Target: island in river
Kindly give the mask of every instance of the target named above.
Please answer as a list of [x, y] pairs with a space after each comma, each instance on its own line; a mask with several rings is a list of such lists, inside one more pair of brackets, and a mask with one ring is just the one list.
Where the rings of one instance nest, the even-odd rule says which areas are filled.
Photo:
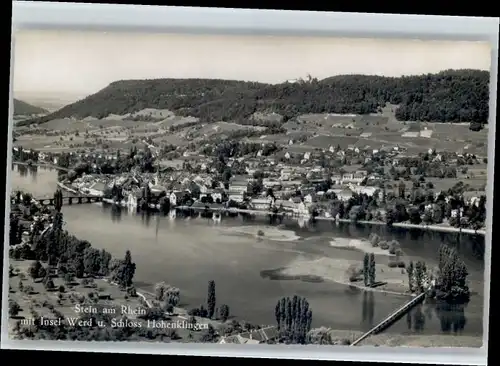
[[[349, 329], [350, 334], [366, 331], [407, 300], [407, 296], [380, 292], [369, 293], [340, 283], [350, 263], [361, 263], [365, 251], [370, 251], [366, 239], [375, 229], [383, 238], [399, 240], [406, 260], [423, 260], [431, 266], [437, 263], [437, 251], [440, 243], [457, 243], [461, 254], [468, 266], [470, 284], [473, 294], [469, 305], [459, 308], [439, 308], [432, 304], [421, 305], [410, 312], [407, 319], [402, 319], [386, 331], [394, 337], [408, 339], [415, 346], [415, 336], [423, 340], [442, 338], [437, 344], [450, 345], [451, 339], [456, 337], [466, 346], [482, 343], [482, 329], [484, 266], [484, 238], [479, 236], [394, 230], [383, 227], [366, 227], [320, 222], [312, 226], [289, 221], [279, 228], [267, 226], [263, 223], [224, 218], [221, 222], [199, 218], [180, 218], [140, 215], [108, 206], [80, 205], [63, 207], [65, 229], [79, 238], [87, 240], [98, 249], [103, 248], [120, 257], [127, 248], [132, 251], [137, 268], [134, 282], [138, 288], [153, 292], [156, 282], [165, 281], [180, 288], [182, 292], [182, 306], [189, 308], [206, 303], [208, 279], [213, 279], [217, 285], [217, 301], [230, 305], [232, 316], [256, 324], [275, 324], [273, 309], [280, 297], [297, 295], [307, 298], [314, 312], [313, 327], [323, 326], [333, 329]], [[54, 171], [39, 168], [36, 172], [21, 176], [15, 169], [12, 173], [12, 189], [18, 188], [42, 195], [52, 195], [56, 188], [57, 176]], [[283, 274], [296, 278], [288, 280], [268, 278], [261, 272], [284, 268]], [[389, 263], [391, 255], [375, 252], [377, 264]], [[321, 277], [323, 281], [308, 281], [297, 278], [304, 275]], [[263, 238], [255, 238], [258, 230], [264, 230]]]

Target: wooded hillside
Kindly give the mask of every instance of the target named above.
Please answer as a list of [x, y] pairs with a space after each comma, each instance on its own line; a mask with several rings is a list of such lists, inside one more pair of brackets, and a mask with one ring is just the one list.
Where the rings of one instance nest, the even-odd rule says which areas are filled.
[[32, 105], [22, 101], [14, 98], [14, 115], [28, 116], [32, 115], [48, 113], [45, 109], [38, 107]]
[[363, 114], [374, 113], [387, 103], [400, 105], [395, 114], [399, 120], [445, 122], [476, 122], [487, 123], [488, 115], [489, 83], [489, 72], [474, 70], [447, 70], [440, 73], [396, 78], [389, 77], [358, 75], [348, 75], [336, 76], [321, 80], [313, 79], [295, 83], [269, 84], [227, 80], [205, 79], [169, 79], [117, 81], [93, 95], [67, 106], [48, 116], [30, 121], [33, 123], [42, 123], [52, 119], [70, 117], [84, 118], [89, 116], [100, 118], [113, 114], [122, 115], [147, 108], [168, 109], [179, 115], [199, 117], [204, 122], [240, 120], [248, 118], [255, 112], [273, 112], [283, 115], [285, 120], [307, 113], [348, 113]]

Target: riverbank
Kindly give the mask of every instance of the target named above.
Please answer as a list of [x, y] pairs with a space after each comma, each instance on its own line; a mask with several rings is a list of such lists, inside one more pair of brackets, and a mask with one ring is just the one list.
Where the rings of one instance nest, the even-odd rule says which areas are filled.
[[17, 162], [15, 161], [11, 163], [17, 165], [30, 166], [34, 166], [49, 169], [61, 170], [62, 171], [69, 172], [70, 170], [71, 169], [61, 167], [53, 164], [36, 162], [26, 163], [28, 162]]
[[[419, 225], [408, 223], [404, 223], [393, 223], [392, 226], [400, 228], [424, 230], [442, 232], [451, 232], [471, 234], [483, 235], [487, 234], [485, 230], [476, 230], [464, 228], [457, 228], [446, 225]], [[237, 213], [269, 215], [273, 213], [263, 210], [253, 210], [233, 208], [211, 208], [182, 206], [176, 208], [189, 210], [190, 209], [201, 211], [225, 212], [230, 213]], [[332, 217], [317, 216], [313, 219], [318, 220], [345, 223], [353, 223], [352, 220], [346, 219], [339, 219]], [[286, 213], [279, 213], [276, 215], [283, 215], [295, 219], [302, 219], [311, 220], [313, 216], [300, 214], [287, 215]], [[355, 222], [356, 224], [369, 225], [382, 225], [387, 226], [387, 223], [382, 221], [372, 221], [360, 220]]]
[[[445, 224], [435, 225], [415, 224], [400, 222], [398, 223], [393, 223], [392, 227], [423, 230], [430, 231], [443, 232], [460, 233], [486, 236], [486, 230], [482, 229], [477, 230], [465, 228], [456, 228]], [[207, 207], [177, 206], [176, 209], [186, 210], [207, 211], [238, 214], [263, 215], [273, 214], [265, 210], [244, 209], [223, 207], [212, 208], [208, 206]], [[311, 215], [299, 214], [296, 213], [290, 214], [282, 212], [277, 214], [298, 220], [299, 219], [309, 220], [313, 219]], [[352, 223], [351, 219], [338, 219], [334, 217], [316, 216], [315, 220], [327, 221], [343, 223]], [[387, 226], [387, 222], [373, 220], [369, 221], [365, 220], [358, 220], [355, 224], [370, 225], [379, 225]], [[104, 202], [117, 205], [124, 207], [130, 206], [128, 202], [124, 200], [117, 202], [111, 199], [105, 198]], [[79, 193], [79, 192], [58, 181], [58, 186], [72, 193]], [[39, 165], [38, 163], [34, 165], [68, 171], [70, 169], [47, 165]], [[159, 209], [161, 205], [155, 204], [149, 204], [150, 208], [155, 209]], [[15, 163], [18, 164], [29, 165], [25, 163]]]
[[[445, 225], [432, 225], [404, 223], [393, 223], [392, 226], [400, 228], [413, 229], [433, 231], [442, 232], [450, 232], [470, 234], [485, 235], [487, 231], [483, 230], [478, 230], [463, 228], [456, 228], [451, 226]], [[319, 220], [334, 221], [344, 223], [352, 223], [352, 220], [346, 219], [339, 219], [323, 217], [318, 216], [314, 219]], [[382, 221], [372, 221], [360, 220], [355, 223], [366, 225], [382, 225], [387, 226], [387, 223]]]

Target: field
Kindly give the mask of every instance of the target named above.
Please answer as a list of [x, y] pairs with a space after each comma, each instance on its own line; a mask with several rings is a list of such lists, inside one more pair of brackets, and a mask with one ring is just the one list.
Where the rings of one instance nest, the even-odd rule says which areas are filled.
[[[32, 310], [36, 311], [39, 316], [52, 319], [57, 318], [77, 318], [82, 314], [78, 312], [76, 305], [81, 304], [83, 299], [96, 299], [95, 294], [99, 296], [99, 300], [92, 300], [92, 305], [102, 311], [103, 308], [116, 310], [116, 314], [110, 316], [118, 321], [122, 316], [122, 305], [132, 309], [143, 309], [147, 306], [141, 296], [130, 297], [116, 286], [104, 280], [94, 280], [95, 286], [93, 287], [83, 285], [80, 280], [73, 281], [69, 284], [57, 277], [52, 277], [56, 290], [48, 292], [40, 280], [34, 280], [28, 275], [30, 266], [34, 261], [11, 261], [14, 270], [14, 274], [9, 280], [9, 300], [15, 301], [21, 308], [18, 314], [9, 318], [9, 326], [12, 331], [18, 320], [26, 321], [32, 318]], [[167, 338], [183, 342], [190, 342], [199, 340], [209, 323], [216, 328], [223, 326], [221, 322], [196, 317], [197, 330], [187, 325], [188, 316], [185, 310], [180, 308], [174, 308], [174, 312], [164, 319], [170, 323], [182, 324], [187, 326], [176, 327], [174, 334], [170, 328], [165, 329]], [[150, 325], [145, 321], [132, 313], [125, 314], [129, 320], [138, 322], [142, 325], [131, 340], [154, 340], [146, 334], [150, 330], [159, 330]], [[141, 294], [150, 306], [154, 301], [152, 294], [147, 293]], [[25, 291], [31, 286], [31, 291]], [[60, 286], [65, 288], [61, 291]]]
[[[274, 143], [291, 151], [303, 152], [339, 146], [344, 149], [352, 147], [373, 149], [390, 148], [397, 146], [404, 147], [409, 155], [417, 154], [433, 149], [487, 156], [487, 128], [477, 132], [470, 131], [467, 124], [460, 124], [420, 122], [400, 122], [393, 117], [394, 106], [387, 106], [379, 115], [364, 115], [307, 114], [297, 117], [296, 121], [289, 121], [281, 125], [287, 132], [242, 138], [245, 141], [255, 143]], [[235, 132], [264, 133], [265, 128], [222, 121], [208, 124], [197, 123], [198, 118], [177, 116], [168, 110], [158, 110], [149, 108], [133, 114], [121, 116], [111, 115], [103, 119], [86, 118], [82, 120], [68, 118], [49, 121], [39, 127], [55, 133], [56, 137], [42, 131], [35, 133], [32, 129], [24, 127], [15, 130], [20, 134], [15, 145], [45, 151], [56, 151], [73, 150], [83, 146], [95, 148], [105, 146], [111, 150], [126, 148], [150, 136], [157, 145], [170, 144], [178, 146], [186, 146], [191, 142], [196, 143], [220, 137], [231, 137]], [[266, 119], [279, 120], [279, 116], [259, 116], [254, 119]], [[84, 134], [88, 134], [88, 138], [84, 139]], [[289, 144], [292, 139], [293, 145]]]
[[[59, 291], [48, 292], [44, 287], [43, 283], [34, 280], [28, 275], [30, 266], [33, 262], [26, 260], [24, 261], [10, 261], [14, 268], [18, 270], [15, 276], [11, 277], [9, 283], [11, 289], [9, 298], [17, 302], [22, 309], [16, 318], [31, 318], [30, 309], [32, 307], [42, 316], [50, 317], [52, 313], [51, 307], [54, 307], [66, 317], [73, 317], [77, 316], [74, 306], [80, 296], [86, 296], [90, 293], [97, 291], [101, 294], [110, 295], [112, 300], [101, 300], [100, 305], [129, 305], [133, 307], [141, 306], [137, 298], [125, 299], [125, 293], [119, 290], [118, 286], [113, 286], [101, 280], [97, 288], [87, 288], [81, 285], [76, 281], [71, 284], [65, 283], [62, 278], [53, 277], [53, 281], [57, 289], [61, 286], [68, 288], [60, 295]], [[19, 290], [19, 285], [22, 281], [23, 287], [31, 286], [34, 289], [30, 295]]]
[[[432, 182], [432, 183], [437, 191], [445, 191], [453, 187], [459, 181], [454, 178], [445, 178], [441, 179], [437, 178], [426, 178], [426, 182]], [[487, 181], [487, 177], [485, 175], [483, 178], [465, 179], [461, 181], [470, 187], [470, 191], [484, 191], [485, 186]]]
[[215, 122], [217, 123], [209, 124], [198, 125], [195, 127], [191, 127], [187, 129], [187, 133], [191, 135], [191, 137], [196, 139], [199, 138], [203, 139], [211, 137], [216, 135], [219, 136], [238, 131], [261, 131], [265, 129], [264, 127], [249, 126], [245, 126], [233, 123], [221, 122]]
[[488, 128], [477, 132], [470, 131], [467, 124], [408, 122], [398, 122], [391, 115], [371, 116], [334, 116], [325, 114], [323, 115], [310, 115], [298, 117], [299, 123], [289, 122], [283, 126], [290, 132], [295, 131], [314, 132], [315, 136], [309, 138], [302, 145], [314, 148], [328, 149], [331, 145], [343, 148], [352, 145], [361, 148], [367, 147], [375, 149], [386, 147], [400, 146], [406, 148], [409, 154], [416, 154], [434, 149], [460, 153], [469, 153], [487, 157], [487, 144]]

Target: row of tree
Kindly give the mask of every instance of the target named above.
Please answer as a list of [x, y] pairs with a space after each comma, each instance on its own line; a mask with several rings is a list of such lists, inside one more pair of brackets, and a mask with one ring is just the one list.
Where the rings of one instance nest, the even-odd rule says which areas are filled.
[[[54, 211], [50, 225], [46, 230], [41, 220], [34, 221], [30, 229], [30, 242], [11, 248], [9, 252], [11, 257], [18, 259], [23, 259], [47, 262], [49, 266], [55, 267], [61, 275], [69, 274], [78, 278], [83, 278], [87, 276], [106, 276], [111, 275], [113, 281], [117, 282], [123, 288], [131, 287], [136, 267], [132, 260], [130, 251], [127, 250], [123, 260], [113, 259], [110, 253], [105, 250], [94, 249], [88, 241], [78, 239], [63, 229], [63, 214], [59, 211]], [[18, 244], [15, 240], [11, 245]], [[55, 193], [58, 198], [61, 193]]]
[[410, 261], [407, 267], [407, 271], [409, 282], [409, 288], [410, 292], [419, 294], [424, 292], [428, 290], [429, 285], [431, 285], [430, 281], [433, 281], [428, 274], [426, 264], [421, 261], [417, 261], [414, 265], [413, 261]]
[[222, 303], [218, 308], [217, 305], [215, 285], [215, 281], [210, 280], [208, 284], [207, 300], [205, 305], [200, 305], [199, 307], [191, 309], [188, 313], [192, 316], [198, 316], [203, 318], [218, 319], [222, 320], [224, 322], [229, 318], [230, 314], [230, 309], [228, 305]]
[[466, 264], [460, 257], [456, 249], [444, 244], [439, 247], [437, 272], [429, 270], [424, 262], [420, 261], [413, 263], [411, 260], [406, 268], [409, 281], [409, 290], [414, 293], [422, 293], [428, 291], [429, 296], [451, 303], [465, 303], [469, 301], [470, 297], [470, 291], [467, 280], [468, 274], [468, 270]]
[[446, 245], [442, 245], [439, 250], [438, 269], [438, 276], [436, 282], [436, 297], [450, 302], [467, 302], [470, 298], [470, 291], [467, 279], [469, 273], [466, 264], [460, 257], [456, 249]]
[[285, 343], [305, 344], [307, 334], [311, 329], [312, 315], [312, 311], [306, 298], [301, 297], [294, 295], [292, 298], [288, 297], [281, 298], [277, 303], [275, 307], [275, 316], [279, 331], [280, 331], [280, 336]]
[[376, 269], [375, 258], [374, 253], [365, 253], [363, 263], [363, 278], [365, 286], [369, 286], [371, 287], [375, 285], [376, 283]]

